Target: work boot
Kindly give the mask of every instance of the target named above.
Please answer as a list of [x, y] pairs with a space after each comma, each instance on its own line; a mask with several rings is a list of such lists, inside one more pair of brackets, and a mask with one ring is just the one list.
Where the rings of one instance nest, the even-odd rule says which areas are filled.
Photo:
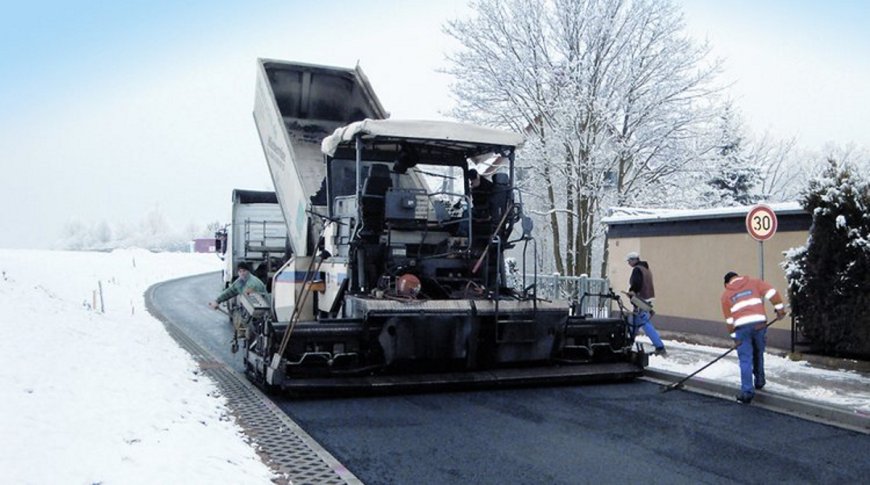
[[753, 396], [752, 395], [740, 393], [736, 395], [736, 400], [741, 403], [744, 404], [750, 404], [753, 398]]
[[755, 389], [759, 390], [763, 389], [766, 383], [765, 380], [761, 379], [763, 380], [756, 380], [754, 385]]
[[653, 354], [654, 355], [658, 356], [667, 357], [667, 352], [665, 348], [666, 347], [659, 347], [657, 348], [656, 348]]

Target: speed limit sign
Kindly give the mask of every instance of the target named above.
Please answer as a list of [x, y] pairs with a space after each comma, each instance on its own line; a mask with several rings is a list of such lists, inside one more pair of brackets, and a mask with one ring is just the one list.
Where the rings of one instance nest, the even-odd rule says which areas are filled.
[[762, 204], [758, 204], [749, 211], [746, 217], [746, 227], [749, 234], [752, 238], [758, 241], [764, 241], [771, 238], [775, 234], [777, 227], [777, 218], [775, 212], [769, 206]]

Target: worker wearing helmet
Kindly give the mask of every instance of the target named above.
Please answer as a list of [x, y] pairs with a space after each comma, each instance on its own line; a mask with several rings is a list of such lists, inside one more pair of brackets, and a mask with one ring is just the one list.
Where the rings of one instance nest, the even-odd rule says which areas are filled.
[[[626, 262], [633, 268], [629, 282], [629, 290], [627, 294], [631, 297], [636, 297], [651, 306], [653, 300], [655, 296], [652, 273], [646, 261], [641, 261], [639, 253], [635, 252], [629, 252], [626, 257]], [[651, 340], [655, 348], [654, 355], [659, 355], [666, 356], [667, 353], [665, 349], [664, 344], [651, 322], [651, 312], [635, 305], [635, 309], [633, 325], [635, 329], [643, 328], [644, 332]]]
[[778, 320], [786, 315], [782, 298], [773, 286], [762, 280], [739, 275], [734, 272], [728, 272], [724, 277], [725, 289], [721, 297], [721, 304], [728, 331], [735, 341], [739, 362], [741, 378], [741, 392], [735, 397], [740, 403], [749, 404], [754, 396], [755, 390], [763, 388], [765, 384], [764, 359], [767, 325], [764, 298], [773, 304]]

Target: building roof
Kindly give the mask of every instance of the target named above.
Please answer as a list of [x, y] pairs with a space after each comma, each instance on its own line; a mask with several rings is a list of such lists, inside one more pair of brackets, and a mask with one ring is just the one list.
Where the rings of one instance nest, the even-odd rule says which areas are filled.
[[[754, 206], [742, 206], [705, 209], [657, 209], [618, 207], [610, 209], [608, 216], [601, 220], [610, 226], [626, 224], [650, 223], [712, 219], [745, 218], [747, 214]], [[786, 215], [807, 214], [798, 202], [766, 203], [778, 216]]]
[[[608, 225], [608, 234], [610, 238], [720, 234], [730, 234], [746, 232], [745, 218], [753, 206], [740, 206], [736, 207], [687, 210], [660, 209], [612, 208], [609, 215], [602, 221]], [[808, 213], [796, 202], [766, 204], [776, 213], [778, 222], [778, 231], [808, 231], [812, 222], [812, 216]]]

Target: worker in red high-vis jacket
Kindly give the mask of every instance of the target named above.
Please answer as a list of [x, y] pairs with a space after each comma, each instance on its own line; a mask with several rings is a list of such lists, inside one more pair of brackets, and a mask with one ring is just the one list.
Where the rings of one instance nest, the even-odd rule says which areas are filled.
[[782, 298], [773, 286], [762, 280], [739, 275], [734, 272], [728, 272], [724, 277], [725, 289], [721, 297], [721, 304], [728, 330], [737, 347], [741, 378], [741, 391], [736, 397], [739, 402], [747, 404], [754, 398], [755, 390], [763, 388], [765, 384], [764, 363], [764, 354], [766, 341], [767, 321], [764, 298], [773, 304], [778, 320], [786, 315]]

